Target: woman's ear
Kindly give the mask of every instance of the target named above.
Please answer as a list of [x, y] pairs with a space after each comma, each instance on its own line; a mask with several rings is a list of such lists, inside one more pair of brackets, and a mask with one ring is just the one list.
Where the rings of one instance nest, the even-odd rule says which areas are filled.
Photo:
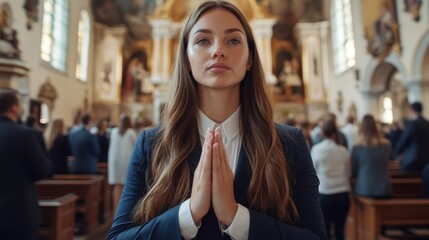
[[247, 63], [246, 70], [246, 71], [250, 71], [252, 66], [252, 60], [250, 55]]

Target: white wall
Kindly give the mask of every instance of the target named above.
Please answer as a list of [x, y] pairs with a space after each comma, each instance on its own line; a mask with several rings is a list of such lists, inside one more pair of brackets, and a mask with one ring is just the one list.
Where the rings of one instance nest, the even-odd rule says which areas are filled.
[[[365, 114], [374, 111], [374, 104], [370, 103], [368, 94], [363, 94], [363, 90], [367, 89], [374, 67], [379, 63], [367, 51], [367, 41], [364, 36], [364, 32], [362, 10], [362, 2], [359, 0], [351, 0], [352, 4], [352, 9], [354, 32], [356, 52], [356, 66], [353, 68], [337, 76], [332, 76], [332, 81], [330, 85], [328, 98], [330, 110], [338, 115], [339, 124], [343, 123], [348, 113], [348, 109], [352, 102], [356, 103], [358, 118], [359, 119]], [[385, 60], [390, 62], [398, 68], [401, 74], [401, 82], [405, 84], [410, 81], [419, 81], [422, 79], [417, 79], [413, 70], [418, 47], [423, 38], [429, 31], [429, 1], [422, 1], [423, 3], [420, 11], [421, 17], [419, 22], [414, 21], [411, 14], [404, 11], [404, 1], [400, 0], [396, 0], [400, 35], [401, 51], [399, 54], [393, 54]], [[343, 111], [341, 113], [336, 110], [336, 101], [337, 91], [343, 92]], [[359, 80], [355, 79], [355, 70], [359, 70]], [[426, 97], [422, 89], [422, 102]]]
[[[67, 125], [70, 125], [74, 114], [77, 109], [82, 109], [84, 105], [85, 92], [88, 92], [89, 107], [91, 105], [92, 97], [93, 54], [92, 50], [90, 52], [90, 56], [88, 74], [88, 83], [83, 83], [75, 78], [75, 66], [77, 58], [77, 39], [78, 23], [80, 16], [80, 11], [85, 8], [91, 16], [90, 1], [74, 0], [69, 0], [68, 46], [67, 65], [66, 72], [61, 72], [43, 63], [40, 57], [41, 34], [43, 17], [42, 15], [43, 5], [43, 0], [40, 0], [38, 8], [39, 12], [39, 18], [38, 22], [34, 22], [32, 30], [26, 30], [26, 18], [25, 11], [22, 6], [24, 1], [8, 0], [9, 1], [0, 1], [0, 4], [4, 2], [8, 2], [11, 7], [13, 14], [12, 28], [16, 29], [18, 33], [19, 47], [22, 53], [21, 59], [28, 64], [30, 69], [29, 74], [29, 98], [36, 99], [41, 85], [49, 78], [57, 91], [58, 95], [52, 114], [52, 118], [63, 118]], [[93, 36], [91, 36], [90, 43], [90, 50], [93, 49]]]

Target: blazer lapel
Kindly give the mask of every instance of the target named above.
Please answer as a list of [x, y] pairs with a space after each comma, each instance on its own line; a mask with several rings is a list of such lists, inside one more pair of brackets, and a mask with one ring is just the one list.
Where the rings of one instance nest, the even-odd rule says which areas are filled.
[[243, 146], [241, 146], [239, 157], [235, 173], [234, 180], [234, 193], [236, 201], [242, 205], [246, 207], [248, 207], [248, 190], [252, 175], [251, 169], [245, 150]]

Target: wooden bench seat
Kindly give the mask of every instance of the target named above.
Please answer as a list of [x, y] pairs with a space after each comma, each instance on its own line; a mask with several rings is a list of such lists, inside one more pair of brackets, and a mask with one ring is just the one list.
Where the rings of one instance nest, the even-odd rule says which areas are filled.
[[93, 175], [54, 175], [53, 179], [38, 181], [36, 184], [38, 196], [42, 196], [45, 198], [54, 198], [65, 194], [72, 193], [76, 194], [78, 198], [76, 206], [76, 213], [81, 213], [84, 215], [83, 222], [83, 232], [90, 231], [98, 226], [98, 222], [100, 199], [101, 185], [103, 180], [103, 176]]
[[419, 198], [422, 196], [422, 192], [421, 187], [422, 182], [421, 178], [391, 178], [392, 188], [392, 194], [394, 198]]
[[43, 197], [39, 197], [39, 205], [41, 209], [42, 215], [42, 226], [39, 230], [38, 234], [40, 239], [58, 240], [56, 239], [67, 240], [72, 240], [74, 236], [75, 216], [75, 203], [78, 198], [75, 194], [66, 194], [66, 195], [52, 199], [47, 199]]
[[355, 210], [354, 213], [355, 216], [356, 240], [377, 240], [381, 233], [381, 226], [399, 226], [422, 225], [429, 225], [429, 199], [374, 199], [359, 197], [354, 197], [353, 202]]

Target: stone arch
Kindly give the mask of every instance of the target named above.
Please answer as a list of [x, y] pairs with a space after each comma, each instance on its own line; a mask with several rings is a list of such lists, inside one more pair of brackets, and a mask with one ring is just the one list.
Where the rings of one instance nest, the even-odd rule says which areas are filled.
[[[380, 60], [376, 59], [371, 60], [367, 66], [365, 73], [360, 86], [360, 91], [363, 93], [383, 91], [386, 87], [382, 85], [387, 83], [380, 82], [383, 81], [375, 79], [375, 77], [386, 77], [385, 74], [389, 74], [392, 68], [396, 69], [400, 76], [400, 81], [404, 87], [408, 81], [408, 75], [404, 65], [401, 61], [396, 53], [390, 53], [384, 60]], [[388, 79], [384, 78], [385, 82]]]
[[429, 80], [429, 69], [425, 70], [424, 66], [427, 66], [429, 63], [429, 31], [427, 31], [423, 37], [421, 39], [418, 44], [417, 48], [415, 49], [414, 56], [412, 60], [412, 74], [415, 78], [415, 80], [420, 81], [423, 79], [425, 79]]

